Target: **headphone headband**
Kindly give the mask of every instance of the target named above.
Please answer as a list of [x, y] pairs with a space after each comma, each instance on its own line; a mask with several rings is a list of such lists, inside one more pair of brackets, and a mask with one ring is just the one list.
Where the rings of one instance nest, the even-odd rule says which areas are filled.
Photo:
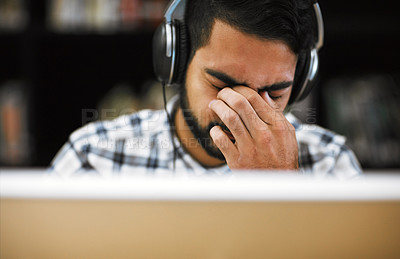
[[318, 50], [322, 48], [324, 40], [324, 25], [323, 21], [322, 14], [319, 4], [315, 0], [315, 2], [313, 5], [313, 7], [315, 12], [317, 23], [317, 30], [318, 36], [317, 41], [315, 47]]
[[172, 23], [174, 19], [181, 20], [185, 19], [184, 18], [185, 8], [186, 4], [186, 0], [173, 0], [168, 6], [164, 16], [166, 22], [168, 23]]

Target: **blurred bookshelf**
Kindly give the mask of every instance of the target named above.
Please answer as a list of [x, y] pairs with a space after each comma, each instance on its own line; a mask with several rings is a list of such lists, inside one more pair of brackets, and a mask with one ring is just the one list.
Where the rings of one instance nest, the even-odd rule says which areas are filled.
[[55, 31], [63, 33], [83, 33], [87, 32], [104, 33], [113, 33], [126, 31], [130, 31], [138, 29], [151, 29], [161, 22], [165, 8], [168, 2], [164, 0], [50, 0], [48, 4], [49, 15], [47, 15], [47, 23], [48, 27]]
[[[151, 44], [153, 32], [160, 21], [169, 0], [0, 0], [0, 166], [47, 166], [73, 130], [92, 120], [109, 119], [127, 112], [131, 112], [144, 108], [160, 108], [161, 92], [153, 74]], [[338, 0], [334, 1], [320, 1], [325, 23], [325, 44], [320, 53], [320, 69], [319, 84], [305, 102], [296, 109], [305, 122], [316, 123], [345, 135], [365, 169], [400, 168], [399, 143], [399, 106], [400, 44], [400, 23], [394, 1], [355, 0], [351, 1]]]
[[349, 146], [357, 152], [358, 159], [362, 162], [363, 166], [369, 168], [385, 167], [390, 168], [400, 168], [400, 118], [399, 114], [400, 108], [400, 89], [394, 78], [388, 75], [371, 75], [366, 76], [350, 77], [337, 77], [327, 82], [324, 86], [322, 100], [329, 112], [329, 116], [326, 117], [326, 125], [331, 129], [343, 135], [347, 136]]
[[314, 93], [315, 97], [314, 101], [317, 112], [318, 123], [323, 126], [346, 136], [348, 145], [353, 149], [364, 169], [383, 169], [400, 168], [400, 132], [399, 128], [400, 80], [400, 62], [399, 64], [400, 52], [396, 50], [400, 44], [400, 19], [395, 8], [395, 1], [386, 0], [378, 1], [367, 0], [365, 1], [325, 1], [321, 3], [325, 24], [325, 44], [320, 56], [321, 64], [319, 85]]
[[[36, 167], [48, 166], [51, 160], [67, 139], [70, 133], [87, 122], [98, 119], [110, 119], [123, 113], [143, 108], [159, 108], [138, 102], [148, 99], [147, 93], [157, 84], [153, 74], [151, 44], [154, 29], [162, 20], [163, 12], [169, 1], [165, 0], [0, 0], [0, 166]], [[119, 106], [127, 100], [138, 101], [129, 109], [111, 109], [110, 105]], [[100, 112], [86, 121], [82, 112], [105, 109], [109, 112]], [[121, 90], [126, 98], [118, 103], [112, 97], [121, 97]]]

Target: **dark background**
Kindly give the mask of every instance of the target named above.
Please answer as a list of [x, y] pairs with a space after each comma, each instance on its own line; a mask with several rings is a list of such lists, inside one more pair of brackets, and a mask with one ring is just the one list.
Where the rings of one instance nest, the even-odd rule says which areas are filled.
[[[153, 28], [136, 28], [135, 30], [108, 34], [86, 32], [75, 34], [54, 32], [46, 26], [47, 3], [43, 0], [38, 1], [28, 1], [30, 21], [26, 29], [20, 32], [0, 32], [0, 85], [11, 79], [22, 79], [28, 85], [26, 89], [29, 103], [29, 131], [32, 137], [31, 147], [32, 156], [28, 163], [23, 163], [18, 166], [47, 166], [73, 130], [82, 126], [82, 109], [95, 109], [100, 98], [114, 85], [119, 82], [127, 82], [134, 86], [140, 86], [147, 80], [154, 77], [152, 67], [151, 44]], [[320, 53], [320, 86], [313, 90], [313, 105], [317, 112], [316, 122], [326, 127], [327, 123], [326, 117], [329, 113], [322, 100], [325, 82], [337, 77], [354, 77], [372, 74], [384, 74], [393, 77], [399, 89], [400, 53], [400, 27], [398, 9], [395, 5], [395, 1], [348, 0], [320, 1], [325, 24], [325, 44]], [[138, 95], [142, 94], [143, 88], [137, 87], [133, 89]], [[373, 166], [383, 168], [394, 166], [382, 164]], [[5, 161], [2, 166], [8, 166]]]

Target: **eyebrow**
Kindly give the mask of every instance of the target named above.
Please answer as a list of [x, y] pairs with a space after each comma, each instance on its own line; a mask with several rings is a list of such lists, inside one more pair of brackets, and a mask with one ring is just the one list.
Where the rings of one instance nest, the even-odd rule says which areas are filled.
[[[207, 68], [206, 67], [205, 72], [208, 74], [216, 78], [221, 81], [225, 84], [229, 86], [235, 86], [242, 85], [248, 87], [249, 87], [248, 84], [244, 83], [245, 82], [240, 82], [228, 75], [222, 72]], [[275, 91], [287, 88], [293, 85], [293, 81], [285, 81], [281, 82], [275, 83], [271, 85], [266, 85], [256, 90], [260, 91]]]

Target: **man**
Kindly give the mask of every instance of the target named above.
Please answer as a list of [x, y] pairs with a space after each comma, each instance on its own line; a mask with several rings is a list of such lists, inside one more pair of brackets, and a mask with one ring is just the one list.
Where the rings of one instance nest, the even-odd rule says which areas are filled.
[[267, 0], [261, 1], [225, 0], [203, 1], [187, 1], [184, 21], [186, 27], [179, 26], [181, 35], [188, 45], [187, 61], [183, 52], [180, 57], [184, 57], [183, 71], [176, 72], [181, 81], [179, 98], [173, 98], [168, 104], [167, 111], [143, 111], [108, 122], [98, 122], [92, 123], [74, 132], [54, 160], [51, 169], [65, 175], [93, 171], [103, 174], [168, 174], [173, 173], [206, 174], [223, 174], [242, 169], [277, 170], [294, 171], [349, 178], [359, 174], [361, 170], [353, 152], [345, 146], [343, 137], [316, 126], [303, 125], [287, 111], [297, 92], [298, 66], [301, 58], [312, 49], [316, 41], [315, 29], [316, 25], [313, 3], [305, 0]]

